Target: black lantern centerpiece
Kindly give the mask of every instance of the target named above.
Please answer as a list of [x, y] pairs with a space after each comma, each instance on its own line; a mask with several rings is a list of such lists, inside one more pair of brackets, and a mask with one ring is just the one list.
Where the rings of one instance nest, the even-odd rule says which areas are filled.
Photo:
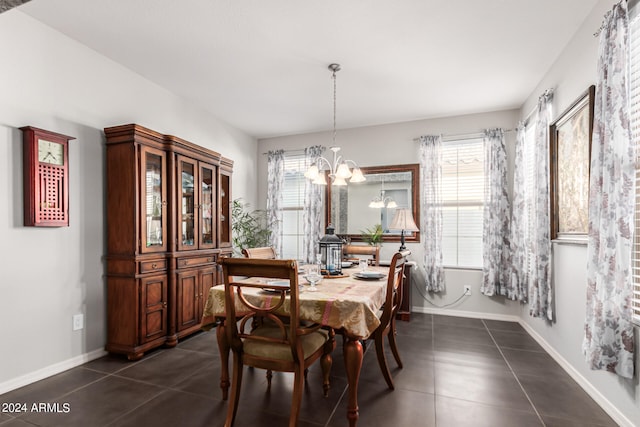
[[321, 270], [323, 275], [341, 275], [342, 273], [341, 269], [342, 265], [342, 248], [343, 244], [341, 238], [334, 234], [334, 228], [330, 223], [326, 229], [326, 234], [320, 239], [319, 244], [320, 258]]

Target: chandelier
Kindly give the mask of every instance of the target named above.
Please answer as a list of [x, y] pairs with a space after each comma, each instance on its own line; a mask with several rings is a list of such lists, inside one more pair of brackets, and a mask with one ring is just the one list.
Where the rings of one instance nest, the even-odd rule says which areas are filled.
[[398, 206], [394, 199], [390, 197], [385, 197], [384, 180], [385, 179], [381, 179], [381, 186], [380, 195], [373, 198], [370, 202], [368, 206], [370, 208], [397, 208]]
[[380, 196], [377, 196], [372, 199], [367, 207], [374, 208], [397, 208], [398, 206], [396, 202], [390, 197], [385, 197], [385, 191], [381, 190]]
[[343, 186], [347, 185], [347, 179], [352, 183], [362, 182], [366, 180], [360, 169], [354, 161], [345, 159], [337, 153], [342, 149], [336, 145], [336, 72], [341, 69], [340, 64], [330, 64], [328, 68], [332, 72], [333, 86], [333, 145], [329, 148], [333, 153], [333, 161], [331, 162], [323, 157], [319, 157], [309, 168], [305, 173], [304, 176], [309, 179], [315, 184], [323, 185], [327, 185], [324, 170], [328, 170], [328, 175], [333, 185], [339, 186]]

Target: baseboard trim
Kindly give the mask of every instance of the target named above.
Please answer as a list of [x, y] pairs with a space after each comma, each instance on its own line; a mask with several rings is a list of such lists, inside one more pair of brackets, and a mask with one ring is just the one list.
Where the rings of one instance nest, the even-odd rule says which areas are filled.
[[472, 318], [494, 320], [520, 322], [520, 317], [513, 315], [506, 315], [491, 313], [474, 312], [436, 308], [420, 307], [412, 307], [412, 312], [417, 312], [427, 314], [435, 314], [449, 316]]
[[545, 350], [580, 386], [620, 427], [637, 427], [595, 387], [583, 376], [565, 359], [539, 334], [518, 316], [512, 315], [499, 315], [492, 313], [487, 313], [451, 310], [445, 309], [434, 309], [423, 307], [412, 307], [413, 312], [472, 318], [479, 318], [491, 320], [514, 321], [519, 323], [533, 339], [537, 341]]
[[0, 395], [19, 388], [41, 380], [96, 359], [108, 354], [104, 349], [98, 349], [90, 352], [85, 353], [67, 360], [53, 364], [38, 370], [2, 383], [0, 383]]

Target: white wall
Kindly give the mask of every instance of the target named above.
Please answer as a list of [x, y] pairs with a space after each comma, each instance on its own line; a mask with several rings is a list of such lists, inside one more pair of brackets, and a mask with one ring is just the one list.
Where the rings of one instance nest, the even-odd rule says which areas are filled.
[[[0, 72], [0, 244], [0, 335], [3, 339], [0, 374], [0, 393], [54, 373], [101, 354], [106, 341], [106, 328], [104, 264], [106, 223], [105, 219], [104, 140], [102, 128], [127, 123], [136, 123], [160, 132], [175, 135], [218, 152], [234, 160], [233, 195], [256, 203], [256, 141], [145, 79], [16, 10], [0, 14], [0, 51], [3, 57]], [[23, 227], [22, 190], [22, 135], [18, 127], [30, 125], [77, 137], [70, 144], [70, 226], [61, 228]], [[72, 314], [85, 314], [85, 330], [72, 332]]]
[[[500, 127], [509, 131], [506, 135], [508, 156], [512, 164], [515, 139], [514, 129], [518, 119], [518, 110], [510, 110], [490, 113], [416, 121], [343, 130], [337, 131], [336, 144], [342, 147], [340, 152], [345, 158], [354, 160], [361, 166], [374, 166], [419, 163], [419, 144], [413, 140], [421, 135], [432, 134], [456, 135], [477, 133], [487, 128]], [[429, 300], [440, 306], [451, 303], [463, 294], [463, 285], [471, 285], [473, 294], [447, 309], [451, 313], [461, 310], [467, 314], [492, 313], [493, 317], [515, 316], [519, 313], [517, 304], [508, 304], [501, 298], [489, 298], [481, 296], [479, 290], [482, 276], [480, 271], [470, 271], [447, 269], [445, 275], [447, 290], [440, 295], [428, 295]], [[258, 141], [260, 154], [273, 149], [298, 149], [317, 144], [327, 146], [331, 145], [331, 132], [316, 133], [264, 139]], [[415, 282], [419, 289], [413, 289], [412, 296], [413, 311], [439, 310], [423, 298], [419, 292], [424, 292], [424, 270], [421, 266], [424, 253], [421, 243], [407, 243], [407, 247], [412, 251], [411, 259], [418, 263], [418, 267], [413, 276]], [[382, 245], [381, 258], [390, 259], [393, 252], [399, 247], [399, 243], [389, 242]], [[264, 208], [266, 204], [266, 179], [261, 179], [258, 183], [259, 197], [259, 206]], [[266, 178], [266, 156], [262, 155], [258, 159], [258, 175]]]
[[[613, 374], [602, 371], [591, 371], [586, 364], [581, 349], [584, 330], [586, 299], [586, 279], [587, 251], [585, 245], [553, 244], [553, 279], [556, 320], [552, 323], [530, 317], [524, 306], [520, 317], [532, 331], [552, 346], [556, 356], [561, 358], [569, 364], [575, 378], [590, 387], [589, 391], [602, 394], [610, 404], [614, 405], [624, 418], [616, 420], [623, 425], [640, 425], [640, 389], [639, 380], [640, 362], [637, 327], [636, 331], [636, 374], [634, 380], [625, 380]], [[571, 105], [591, 84], [595, 84], [597, 72], [598, 38], [592, 35], [600, 27], [604, 14], [611, 9], [615, 1], [609, 0], [601, 0], [596, 5], [588, 18], [523, 106], [521, 116], [525, 115], [535, 107], [539, 95], [547, 88], [554, 88], [553, 113], [554, 119]]]

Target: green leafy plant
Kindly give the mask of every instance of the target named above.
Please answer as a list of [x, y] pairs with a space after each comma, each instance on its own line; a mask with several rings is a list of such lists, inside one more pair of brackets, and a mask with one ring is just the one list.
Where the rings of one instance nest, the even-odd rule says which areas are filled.
[[383, 230], [381, 224], [375, 224], [374, 226], [361, 231], [361, 235], [364, 241], [373, 246], [381, 246], [383, 241]]
[[250, 248], [268, 246], [269, 244], [272, 231], [268, 224], [266, 212], [263, 210], [250, 210], [250, 204], [242, 201], [242, 199], [236, 199], [232, 201], [232, 239], [235, 255], [240, 256], [243, 248]]

